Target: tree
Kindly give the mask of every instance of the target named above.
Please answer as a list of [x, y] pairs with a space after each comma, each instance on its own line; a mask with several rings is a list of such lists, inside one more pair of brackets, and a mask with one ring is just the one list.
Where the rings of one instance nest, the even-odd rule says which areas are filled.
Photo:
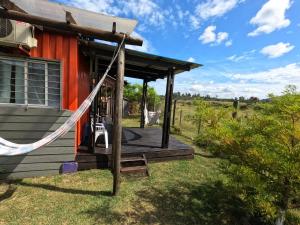
[[279, 96], [270, 95], [271, 102], [262, 104], [262, 109], [253, 116], [241, 121], [235, 120], [225, 120], [217, 126], [211, 138], [213, 139], [209, 148], [213, 153], [217, 152], [226, 159], [221, 166], [222, 169], [237, 190], [253, 212], [258, 209], [267, 218], [274, 221], [276, 225], [283, 225], [285, 221], [288, 210], [292, 205], [293, 200], [299, 197], [300, 185], [300, 95], [293, 86], [289, 86], [285, 91], [283, 96]]
[[[129, 83], [125, 86], [124, 91], [124, 97], [128, 99], [131, 102], [141, 102], [142, 96], [142, 92], [143, 88], [142, 85], [138, 84], [131, 84]], [[154, 88], [148, 86], [147, 93], [147, 104], [148, 108], [153, 108], [153, 110], [156, 106], [160, 104], [160, 98], [157, 94]]]

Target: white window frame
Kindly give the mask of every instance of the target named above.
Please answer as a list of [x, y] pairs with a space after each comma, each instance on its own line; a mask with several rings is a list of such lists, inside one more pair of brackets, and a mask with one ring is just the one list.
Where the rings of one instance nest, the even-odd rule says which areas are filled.
[[[14, 61], [23, 62], [24, 64], [24, 104], [16, 103], [1, 103], [0, 101], [0, 106], [10, 106], [14, 107], [16, 106], [30, 108], [48, 108], [61, 110], [62, 108], [62, 95], [63, 91], [62, 78], [62, 73], [63, 69], [61, 61], [55, 60], [48, 60], [36, 58], [25, 58], [9, 57], [0, 55], [0, 59], [6, 60], [9, 61]], [[45, 65], [45, 84], [44, 89], [45, 87], [45, 104], [29, 104], [28, 101], [28, 64], [30, 63], [40, 63]], [[59, 81], [60, 85], [59, 92], [59, 107], [57, 107], [49, 106], [49, 95], [48, 97], [49, 90], [48, 83], [49, 77], [48, 64], [50, 63], [54, 63], [59, 64], [59, 77], [60, 75]]]

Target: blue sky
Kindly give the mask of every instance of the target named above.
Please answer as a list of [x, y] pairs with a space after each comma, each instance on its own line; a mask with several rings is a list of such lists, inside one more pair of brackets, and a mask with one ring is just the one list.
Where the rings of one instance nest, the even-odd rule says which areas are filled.
[[[270, 93], [280, 94], [286, 85], [294, 84], [300, 87], [300, 40], [299, 36], [300, 26], [300, 1], [296, 0], [54, 0], [62, 3], [94, 11], [128, 18], [137, 19], [139, 23], [134, 34], [141, 36], [145, 41], [144, 46], [140, 50], [169, 57], [185, 60], [189, 60], [204, 64], [204, 67], [176, 76], [175, 91], [187, 92], [222, 97], [257, 96], [264, 99]], [[152, 84], [161, 95], [165, 93], [165, 81], [161, 80]]]

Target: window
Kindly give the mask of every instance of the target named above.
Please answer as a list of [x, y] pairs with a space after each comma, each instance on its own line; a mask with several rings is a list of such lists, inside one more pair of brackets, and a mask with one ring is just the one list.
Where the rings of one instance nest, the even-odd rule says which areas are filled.
[[61, 71], [61, 67], [59, 62], [31, 60], [21, 60], [10, 58], [4, 58], [0, 57], [0, 103], [15, 104], [33, 105], [46, 106], [56, 108], [60, 108], [61, 102], [61, 81], [60, 77]]

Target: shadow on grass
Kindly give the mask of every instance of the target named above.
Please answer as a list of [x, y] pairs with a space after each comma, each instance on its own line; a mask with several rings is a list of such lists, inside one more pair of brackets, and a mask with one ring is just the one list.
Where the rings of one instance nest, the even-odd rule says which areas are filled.
[[21, 181], [17, 181], [13, 183], [15, 184], [28, 187], [39, 188], [51, 191], [60, 192], [70, 194], [91, 195], [89, 196], [112, 196], [112, 193], [108, 191], [93, 191], [76, 189], [64, 188], [51, 185], [47, 184], [36, 184], [28, 183]]
[[88, 215], [88, 216], [93, 218], [95, 222], [95, 223], [92, 224], [129, 224], [127, 223], [126, 222], [126, 215], [120, 213], [112, 210], [113, 206], [111, 199], [106, 199], [108, 200], [103, 201], [100, 206], [96, 207], [97, 208], [86, 210], [88, 211], [83, 211], [82, 214]]
[[15, 192], [17, 189], [15, 186], [9, 183], [8, 186], [8, 187], [4, 193], [0, 194], [0, 202], [1, 202], [11, 197], [12, 197], [12, 196]]
[[112, 224], [139, 224], [143, 225], [150, 224], [179, 225], [199, 224], [204, 225], [265, 225], [258, 217], [254, 218], [246, 209], [246, 204], [229, 188], [224, 186], [222, 183], [210, 183], [202, 184], [198, 186], [187, 183], [176, 183], [171, 186], [162, 188], [153, 188], [137, 192], [137, 201], [131, 203], [131, 210], [121, 209], [122, 213], [117, 213], [110, 210], [110, 205], [108, 205], [86, 212], [95, 218], [96, 222], [106, 222]]

